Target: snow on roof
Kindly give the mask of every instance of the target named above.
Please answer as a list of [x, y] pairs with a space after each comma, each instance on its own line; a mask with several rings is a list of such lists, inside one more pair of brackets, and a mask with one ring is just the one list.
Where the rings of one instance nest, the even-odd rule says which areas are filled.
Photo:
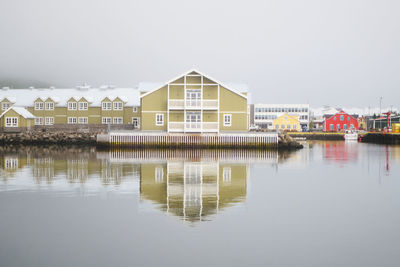
[[12, 89], [0, 91], [0, 101], [6, 98], [14, 103], [14, 105], [26, 107], [29, 106], [33, 106], [35, 100], [39, 98], [43, 101], [45, 101], [49, 98], [56, 102], [58, 106], [66, 106], [69, 99], [74, 98], [77, 102], [82, 98], [84, 98], [91, 103], [91, 106], [101, 106], [101, 101], [107, 97], [112, 101], [117, 97], [124, 101], [127, 106], [140, 106], [140, 98], [138, 89], [128, 88], [118, 88], [108, 87], [106, 88], [88, 88], [84, 90], [76, 88], [54, 89], [47, 88], [43, 89]]
[[12, 110], [13, 110], [17, 113], [23, 117], [27, 119], [34, 119], [35, 117], [35, 116], [23, 107], [17, 107], [13, 106], [9, 108], [0, 115], [0, 118], [9, 111]]
[[190, 69], [190, 70], [168, 81], [163, 83], [161, 82], [140, 82], [138, 88], [140, 92], [146, 92], [140, 96], [142, 97], [154, 91], [159, 89], [168, 84], [180, 78], [193, 72], [194, 72], [207, 78], [222, 86], [231, 91], [247, 99], [247, 96], [242, 94], [248, 92], [248, 87], [246, 84], [230, 83], [223, 83], [206, 75], [195, 69]]

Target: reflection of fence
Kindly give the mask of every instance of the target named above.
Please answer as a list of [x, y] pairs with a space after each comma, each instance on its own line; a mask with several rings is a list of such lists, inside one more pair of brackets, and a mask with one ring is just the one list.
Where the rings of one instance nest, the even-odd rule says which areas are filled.
[[97, 152], [97, 158], [99, 159], [122, 163], [124, 162], [131, 163], [135, 162], [138, 163], [154, 162], [174, 160], [211, 161], [219, 160], [219, 162], [240, 163], [255, 163], [259, 162], [264, 163], [276, 163], [278, 159], [278, 150], [263, 150], [241, 149], [230, 150], [228, 149], [208, 149], [186, 150], [182, 149], [178, 150], [164, 149], [125, 150], [120, 150], [116, 149], [102, 152]]
[[277, 133], [231, 133], [209, 134], [196, 134], [191, 135], [187, 134], [169, 134], [165, 132], [111, 132], [107, 134], [99, 134], [97, 137], [98, 144], [114, 147], [126, 146], [127, 147], [140, 147], [171, 148], [260, 148], [277, 147], [278, 141], [278, 137]]

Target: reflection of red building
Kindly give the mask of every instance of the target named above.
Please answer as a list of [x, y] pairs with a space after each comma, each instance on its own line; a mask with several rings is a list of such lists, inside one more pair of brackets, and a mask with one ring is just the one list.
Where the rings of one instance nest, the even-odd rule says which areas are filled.
[[358, 130], [358, 123], [357, 119], [342, 110], [330, 117], [325, 119], [324, 124], [323, 130], [326, 131], [340, 131], [348, 129], [353, 129]]
[[326, 142], [323, 147], [323, 154], [325, 159], [337, 162], [346, 162], [355, 160], [358, 156], [358, 143], [356, 142], [338, 141], [336, 142]]

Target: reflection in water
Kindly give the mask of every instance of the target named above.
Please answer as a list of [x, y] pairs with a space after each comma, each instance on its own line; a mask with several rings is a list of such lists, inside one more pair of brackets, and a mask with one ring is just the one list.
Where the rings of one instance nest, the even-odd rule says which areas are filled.
[[[185, 221], [198, 221], [206, 219], [210, 215], [215, 214], [224, 208], [246, 200], [247, 182], [250, 172], [250, 163], [258, 163], [274, 165], [289, 158], [290, 154], [286, 153], [282, 154], [278, 157], [278, 152], [274, 150], [263, 151], [243, 150], [138, 150], [98, 151], [94, 148], [86, 147], [53, 147], [4, 147], [0, 153], [1, 163], [1, 176], [3, 183], [0, 187], [0, 191], [19, 190], [29, 191], [40, 190], [45, 186], [45, 190], [65, 191], [75, 193], [76, 186], [86, 188], [92, 188], [91, 193], [101, 191], [110, 186], [113, 191], [129, 192], [134, 193], [134, 189], [130, 187], [125, 191], [120, 189], [128, 185], [136, 184], [141, 200], [147, 200], [157, 204], [158, 208], [170, 214], [181, 217]], [[21, 177], [30, 177], [34, 178], [29, 180]]]
[[325, 142], [323, 147], [324, 149], [323, 155], [326, 160], [329, 160], [341, 163], [353, 161], [357, 160], [358, 154], [358, 142], [356, 141], [336, 141], [334, 142]]

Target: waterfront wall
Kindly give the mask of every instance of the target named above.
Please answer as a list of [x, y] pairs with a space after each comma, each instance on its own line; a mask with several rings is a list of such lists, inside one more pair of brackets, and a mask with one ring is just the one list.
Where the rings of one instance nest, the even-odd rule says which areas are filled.
[[396, 144], [396, 145], [400, 144], [400, 134], [396, 133], [368, 133], [364, 135], [361, 135], [360, 138], [361, 142], [368, 143], [387, 144]]
[[72, 144], [77, 145], [96, 145], [96, 134], [91, 133], [77, 132], [73, 133], [61, 132], [49, 132], [33, 131], [28, 132], [16, 133], [0, 133], [0, 145], [12, 144], [37, 145], [57, 144], [62, 145]]
[[304, 138], [307, 140], [333, 140], [331, 141], [338, 140], [344, 140], [344, 133], [337, 133], [317, 132], [288, 132], [288, 135], [295, 138]]

